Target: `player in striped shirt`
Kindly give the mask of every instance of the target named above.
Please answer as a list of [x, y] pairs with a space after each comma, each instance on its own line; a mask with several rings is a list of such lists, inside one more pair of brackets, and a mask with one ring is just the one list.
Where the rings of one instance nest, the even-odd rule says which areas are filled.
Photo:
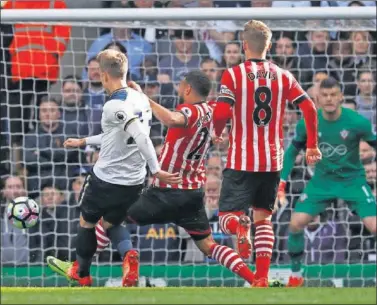
[[309, 164], [314, 163], [322, 157], [317, 145], [317, 114], [314, 104], [294, 78], [291, 73], [266, 60], [266, 55], [271, 45], [272, 32], [263, 22], [253, 20], [245, 23], [243, 46], [247, 60], [239, 65], [224, 71], [221, 82], [220, 92], [214, 114], [216, 141], [221, 141], [221, 134], [228, 120], [231, 120], [230, 144], [219, 204], [220, 226], [225, 233], [237, 235], [237, 248], [241, 257], [247, 258], [251, 255], [252, 247], [250, 237], [251, 220], [247, 215], [250, 205], [253, 209], [253, 217], [256, 234], [254, 244], [256, 251], [256, 279], [253, 286], [262, 287], [268, 287], [267, 279], [274, 241], [274, 235], [271, 220], [283, 159], [283, 135], [282, 124], [287, 100], [292, 103], [299, 106], [303, 113], [305, 119], [307, 131], [307, 147], [306, 156]]
[[[200, 250], [209, 257], [216, 260], [221, 264], [252, 284], [254, 278], [254, 274], [235, 251], [228, 247], [217, 244], [213, 239], [203, 201], [204, 195], [202, 188], [205, 180], [204, 165], [204, 160], [209, 148], [212, 129], [213, 105], [205, 102], [211, 89], [211, 83], [207, 76], [201, 71], [192, 71], [187, 74], [185, 78], [180, 84], [178, 93], [183, 103], [173, 112], [150, 100], [150, 104], [154, 115], [165, 125], [169, 128], [159, 160], [161, 169], [171, 172], [179, 172], [183, 182], [179, 184], [166, 184], [155, 178], [152, 186], [144, 191], [137, 202], [135, 202], [127, 212], [127, 221], [142, 225], [169, 223], [174, 223], [183, 228], [188, 232]], [[100, 224], [96, 226], [105, 234], [104, 230], [99, 228]]]

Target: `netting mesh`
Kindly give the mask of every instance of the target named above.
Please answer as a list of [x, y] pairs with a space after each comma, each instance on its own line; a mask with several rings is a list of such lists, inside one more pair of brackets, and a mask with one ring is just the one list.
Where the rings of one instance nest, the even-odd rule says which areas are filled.
[[[214, 84], [210, 99], [215, 99], [219, 80], [223, 70], [243, 60], [241, 42], [243, 21], [189, 21], [167, 22], [62, 23], [30, 24], [2, 24], [1, 47], [2, 56], [1, 113], [1, 174], [4, 179], [1, 212], [1, 252], [2, 280], [4, 285], [61, 285], [62, 281], [43, 268], [46, 255], [54, 255], [64, 260], [73, 260], [79, 212], [78, 195], [86, 175], [98, 157], [98, 147], [89, 147], [79, 150], [66, 150], [61, 146], [67, 137], [81, 137], [100, 133], [101, 110], [106, 97], [99, 80], [98, 63], [93, 59], [99, 51], [111, 47], [127, 53], [130, 63], [130, 78], [140, 83], [147, 94], [168, 108], [174, 108], [178, 103], [176, 85], [187, 71], [200, 68], [209, 75]], [[330, 74], [342, 83], [345, 96], [345, 104], [366, 116], [375, 124], [376, 20], [297, 21], [293, 15], [290, 21], [266, 21], [275, 33], [269, 59], [292, 72], [312, 97], [316, 98], [319, 81]], [[305, 231], [306, 245], [304, 264], [308, 266], [307, 275], [315, 285], [368, 285], [373, 282], [373, 266], [376, 260], [375, 240], [364, 228], [358, 216], [351, 213], [342, 201], [336, 201], [321, 217], [319, 226], [313, 225]], [[154, 225], [145, 227], [130, 227], [135, 247], [141, 251], [142, 274], [148, 278], [141, 285], [244, 285], [224, 269], [216, 267], [213, 261], [203, 256], [186, 233], [175, 225]], [[273, 217], [276, 239], [270, 276], [286, 280], [288, 275], [287, 234], [293, 208], [312, 173], [304, 164], [303, 155], [299, 155], [289, 182], [289, 205], [277, 212]], [[4, 208], [9, 200], [24, 193], [38, 201], [42, 208], [40, 224], [27, 231], [14, 229], [6, 220]], [[218, 225], [217, 208], [220, 185], [216, 179], [207, 184], [205, 202], [216, 242], [234, 247], [234, 239], [222, 233]], [[93, 273], [98, 279], [98, 284], [119, 285], [120, 270], [101, 266], [120, 263], [120, 258], [114, 249], [109, 248], [97, 256]], [[220, 179], [226, 156], [226, 145], [213, 146], [207, 160], [207, 172]], [[373, 150], [362, 143], [359, 149], [367, 172], [367, 179], [376, 194], [376, 169]], [[284, 124], [286, 148], [294, 134], [294, 128], [301, 115], [293, 108], [287, 111]], [[152, 127], [151, 136], [158, 154], [166, 130], [155, 120]], [[33, 42], [14, 45], [17, 35], [33, 36]], [[63, 33], [70, 29], [69, 38]], [[343, 279], [341, 284], [333, 278]], [[38, 49], [38, 44], [48, 51]]]

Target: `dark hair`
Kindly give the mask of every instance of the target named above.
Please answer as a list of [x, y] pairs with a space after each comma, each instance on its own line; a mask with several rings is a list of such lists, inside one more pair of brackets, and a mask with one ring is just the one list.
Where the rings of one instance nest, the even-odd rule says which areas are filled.
[[209, 57], [205, 57], [200, 63], [200, 67], [201, 66], [206, 63], [212, 63], [212, 62], [216, 64], [218, 67], [218, 65], [217, 61]]
[[336, 87], [342, 89], [340, 83], [334, 78], [330, 76], [326, 79], [323, 80], [320, 84], [320, 89], [330, 89]]
[[365, 4], [361, 1], [350, 1], [348, 4], [348, 6], [350, 6], [354, 4], [358, 4], [360, 6], [365, 6]]
[[203, 98], [206, 99], [208, 96], [212, 87], [212, 84], [210, 80], [206, 75], [206, 74], [199, 70], [195, 70], [190, 72], [186, 74], [185, 79], [186, 82], [191, 85], [195, 92]]
[[49, 95], [47, 95], [43, 96], [40, 100], [40, 104], [39, 105], [40, 107], [42, 103], [51, 102], [55, 103], [58, 107], [60, 107], [60, 103], [54, 98]]
[[62, 84], [62, 86], [63, 88], [65, 84], [69, 82], [72, 82], [77, 84], [81, 89], [82, 91], [83, 89], [83, 83], [80, 77], [79, 77], [75, 75], [69, 75], [64, 78]]
[[42, 191], [46, 188], [54, 188], [60, 192], [62, 193], [66, 188], [64, 187], [63, 183], [59, 183], [55, 182], [54, 184], [54, 181], [50, 179], [47, 179], [41, 186], [41, 191]]
[[120, 52], [126, 55], [127, 55], [127, 50], [123, 44], [118, 41], [112, 41], [112, 42], [106, 45], [103, 49], [104, 50], [108, 49], [112, 46], [117, 46], [119, 48]]
[[374, 80], [374, 74], [371, 70], [363, 69], [364, 70], [359, 70], [357, 74], [357, 80], [360, 80], [361, 76], [366, 73], [370, 73], [372, 76]]
[[173, 34], [173, 37], [177, 39], [193, 39], [194, 37], [194, 32], [191, 30], [175, 30]]
[[241, 47], [241, 46], [239, 42], [235, 40], [231, 40], [233, 41], [229, 41], [225, 44], [224, 48], [225, 50], [226, 46], [231, 45], [237, 45], [240, 49]]
[[[87, 66], [91, 63], [89, 62], [96, 61], [98, 62], [97, 56], [95, 54], [93, 57], [89, 58], [87, 62]], [[87, 67], [86, 68], [87, 70]]]

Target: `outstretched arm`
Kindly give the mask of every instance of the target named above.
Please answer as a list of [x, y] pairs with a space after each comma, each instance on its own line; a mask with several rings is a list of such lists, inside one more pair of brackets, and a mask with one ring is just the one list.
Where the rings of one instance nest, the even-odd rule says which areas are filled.
[[287, 181], [292, 170], [295, 164], [296, 157], [300, 151], [306, 147], [306, 130], [305, 125], [303, 120], [300, 120], [296, 127], [296, 134], [290, 145], [286, 151], [284, 157], [283, 168], [281, 172], [281, 178], [277, 194], [277, 200], [275, 204], [275, 210], [277, 210], [279, 205], [282, 206], [286, 205], [288, 202], [286, 198], [286, 193], [285, 193]]
[[297, 81], [290, 72], [286, 72], [286, 76], [288, 77], [289, 85], [289, 89], [287, 99], [292, 103], [300, 108], [304, 116], [307, 135], [306, 148], [307, 146], [306, 155], [306, 159], [308, 164], [312, 165], [318, 162], [322, 157], [321, 153], [318, 148], [318, 120], [317, 111], [313, 102], [306, 93], [301, 87]]
[[152, 111], [155, 116], [161, 123], [170, 128], [171, 127], [187, 127], [188, 123], [187, 118], [182, 112], [178, 111], [171, 111], [150, 99], [149, 98], [149, 102], [152, 109]]
[[366, 142], [375, 150], [376, 150], [377, 143], [376, 132], [372, 129], [374, 129], [370, 121], [367, 119], [363, 117], [362, 118], [360, 129], [362, 133], [361, 138]]
[[84, 138], [68, 138], [63, 144], [65, 148], [75, 148], [82, 147], [88, 145], [101, 145], [102, 135], [103, 134], [99, 134], [99, 135], [92, 136]]
[[292, 142], [289, 146], [284, 155], [283, 168], [281, 174], [281, 181], [286, 182], [295, 164], [295, 161], [297, 156], [301, 150], [301, 149], [305, 148], [305, 143], [292, 141]]
[[[157, 103], [148, 97], [149, 102], [153, 113], [156, 118], [163, 124], [168, 127], [187, 127], [188, 123], [188, 122], [187, 118], [183, 112], [175, 111], [171, 111]], [[137, 83], [133, 81], [129, 81], [128, 84], [129, 87], [143, 94], [143, 92], [141, 88]]]
[[150, 170], [153, 175], [160, 171], [160, 167], [157, 158], [155, 150], [151, 140], [142, 125], [140, 121], [136, 118], [129, 120], [129, 122], [124, 126], [124, 130], [131, 135], [135, 142], [138, 148], [145, 160], [146, 160]]

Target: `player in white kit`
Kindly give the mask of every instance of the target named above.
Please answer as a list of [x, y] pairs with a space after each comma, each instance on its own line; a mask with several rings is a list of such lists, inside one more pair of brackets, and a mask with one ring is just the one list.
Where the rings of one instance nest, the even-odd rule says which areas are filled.
[[102, 217], [103, 225], [111, 241], [117, 248], [124, 260], [124, 269], [123, 286], [127, 286], [133, 281], [129, 277], [128, 255], [130, 254], [130, 240], [124, 239], [128, 233], [127, 229], [121, 225], [130, 206], [139, 198], [146, 175], [146, 163], [152, 175], [171, 184], [179, 183], [181, 179], [178, 174], [171, 174], [161, 170], [159, 166], [155, 150], [149, 136], [152, 113], [149, 102], [146, 96], [125, 86], [125, 77], [128, 68], [126, 55], [114, 50], [106, 50], [98, 54], [97, 59], [100, 65], [101, 79], [104, 88], [109, 95], [109, 100], [104, 104], [101, 122], [102, 134], [82, 139], [69, 139], [64, 143], [66, 147], [77, 147], [87, 145], [101, 145], [99, 158], [92, 171], [87, 177], [82, 189], [79, 201], [81, 212], [76, 247], [77, 262], [71, 263], [64, 263], [52, 257], [48, 257], [47, 262], [52, 269], [65, 276], [70, 280], [76, 281], [82, 286], [91, 286], [90, 266], [97, 247], [95, 225]]

